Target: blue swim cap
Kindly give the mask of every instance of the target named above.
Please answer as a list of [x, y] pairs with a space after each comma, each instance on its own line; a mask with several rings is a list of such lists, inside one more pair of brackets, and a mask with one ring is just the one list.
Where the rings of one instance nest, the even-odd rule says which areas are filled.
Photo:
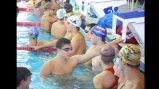
[[34, 38], [38, 38], [37, 37], [39, 33], [39, 32], [36, 26], [32, 26], [29, 32], [29, 34], [32, 38], [36, 39]]
[[96, 25], [97, 26], [93, 26], [92, 28], [92, 32], [97, 36], [102, 38], [106, 38], [107, 30], [101, 27]]

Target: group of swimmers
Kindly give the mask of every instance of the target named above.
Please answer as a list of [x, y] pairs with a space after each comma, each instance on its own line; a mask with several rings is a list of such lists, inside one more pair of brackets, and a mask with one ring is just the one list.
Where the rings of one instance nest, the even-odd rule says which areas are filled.
[[[29, 46], [32, 46], [36, 50], [46, 47], [56, 47], [57, 51], [57, 55], [43, 64], [40, 71], [40, 77], [43, 81], [49, 75], [56, 75], [71, 74], [74, 69], [75, 69], [77, 65], [82, 64], [89, 65], [87, 66], [91, 67], [95, 74], [95, 77], [93, 78], [93, 82], [96, 89], [144, 89], [144, 76], [140, 71], [139, 69], [141, 53], [139, 47], [134, 44], [129, 44], [122, 47], [121, 47], [117, 44], [122, 41], [121, 37], [118, 38], [110, 42], [108, 42], [104, 39], [108, 38], [107, 35], [107, 30], [94, 23], [87, 24], [84, 30], [85, 32], [84, 34], [80, 32], [80, 28], [82, 23], [82, 19], [84, 19], [84, 16], [78, 12], [74, 12], [73, 13], [71, 4], [67, 3], [61, 4], [64, 6], [57, 9], [53, 4], [51, 3], [57, 1], [55, 0], [51, 0], [50, 4], [46, 3], [42, 6], [40, 7], [44, 9], [43, 15], [41, 17], [41, 25], [40, 25], [42, 30], [48, 32], [52, 35], [53, 38], [51, 42], [45, 41], [45, 40], [37, 42], [38, 32], [36, 26], [31, 27], [29, 33], [29, 39], [30, 43]], [[27, 86], [22, 82], [27, 82], [27, 85], [30, 81], [31, 72], [28, 73], [24, 73], [29, 75], [27, 75], [23, 79], [19, 78], [22, 80], [17, 81], [17, 89], [25, 89], [23, 88], [18, 88], [21, 87]], [[86, 51], [86, 40], [90, 40], [91, 44], [89, 48]], [[18, 67], [17, 72], [17, 74], [19, 70], [23, 68]], [[44, 0], [46, 2], [50, 0]], [[18, 79], [20, 75], [17, 75]], [[58, 5], [60, 4], [55, 3]]]

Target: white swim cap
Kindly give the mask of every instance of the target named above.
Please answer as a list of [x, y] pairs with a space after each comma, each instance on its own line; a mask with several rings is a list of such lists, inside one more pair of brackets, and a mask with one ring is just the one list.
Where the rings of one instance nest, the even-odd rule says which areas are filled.
[[70, 16], [67, 20], [67, 21], [76, 26], [79, 27], [81, 26], [82, 22], [80, 17], [76, 15], [74, 15]]
[[59, 19], [63, 19], [66, 13], [66, 10], [64, 9], [60, 9], [56, 11], [56, 17]]

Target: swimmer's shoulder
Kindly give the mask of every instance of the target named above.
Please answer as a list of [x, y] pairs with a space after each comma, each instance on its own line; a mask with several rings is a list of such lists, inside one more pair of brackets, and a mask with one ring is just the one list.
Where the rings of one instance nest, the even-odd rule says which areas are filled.
[[44, 65], [45, 67], [45, 65], [50, 66], [54, 65], [55, 61], [55, 58], [51, 59], [45, 62]]
[[97, 46], [95, 45], [89, 45], [91, 46], [87, 49], [86, 53], [92, 52], [92, 50]]
[[52, 24], [54, 26], [58, 25], [58, 22], [57, 21]]
[[79, 40], [83, 40], [84, 39], [82, 34], [77, 34], [77, 36], [76, 34], [74, 38]]

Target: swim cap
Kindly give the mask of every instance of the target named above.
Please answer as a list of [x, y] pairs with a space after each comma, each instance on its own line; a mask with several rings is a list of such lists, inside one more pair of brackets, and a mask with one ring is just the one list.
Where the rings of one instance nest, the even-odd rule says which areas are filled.
[[82, 23], [81, 18], [80, 17], [76, 15], [73, 15], [71, 16], [66, 20], [75, 26], [80, 27]]
[[97, 26], [93, 26], [92, 28], [92, 32], [97, 36], [102, 38], [106, 38], [107, 30], [101, 27], [96, 25]]
[[30, 8], [34, 7], [34, 1], [28, 1], [27, 3], [27, 7]]
[[115, 57], [115, 52], [113, 48], [109, 45], [103, 47], [101, 52], [104, 57]]
[[139, 47], [135, 46], [137, 45], [132, 44], [128, 44], [128, 45], [123, 46], [121, 50], [119, 52], [119, 56], [123, 62], [124, 62], [131, 65], [138, 65], [140, 62], [141, 53]]
[[65, 17], [66, 11], [65, 9], [59, 9], [58, 11], [57, 9], [56, 16], [58, 19], [63, 19]]
[[31, 29], [30, 29], [28, 34], [33, 38], [35, 39], [35, 37], [36, 39], [39, 33], [38, 30], [36, 26], [32, 26]]
[[108, 46], [104, 46], [101, 51], [100, 55], [101, 59], [104, 64], [108, 63], [112, 63], [115, 56], [115, 52], [113, 48], [111, 46], [107, 45]]

